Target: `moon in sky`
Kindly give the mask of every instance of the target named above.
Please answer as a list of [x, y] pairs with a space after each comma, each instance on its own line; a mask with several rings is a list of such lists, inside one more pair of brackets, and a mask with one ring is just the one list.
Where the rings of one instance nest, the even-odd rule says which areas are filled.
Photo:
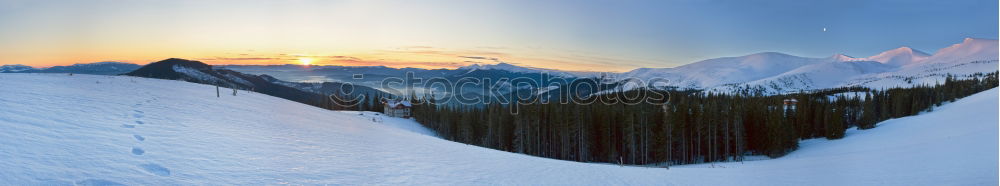
[[825, 32], [827, 31], [827, 28], [823, 27], [825, 28], [822, 28], [822, 31]]

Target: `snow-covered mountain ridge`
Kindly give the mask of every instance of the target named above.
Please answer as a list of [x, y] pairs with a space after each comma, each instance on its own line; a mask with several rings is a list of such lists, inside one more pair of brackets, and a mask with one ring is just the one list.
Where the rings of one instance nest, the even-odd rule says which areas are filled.
[[471, 64], [473, 65], [459, 67], [457, 70], [462, 71], [466, 71], [465, 74], [480, 70], [499, 70], [518, 73], [548, 73], [549, 75], [567, 77], [572, 77], [577, 76], [571, 72], [551, 69], [528, 67], [524, 67], [502, 62], [495, 64]]
[[46, 68], [36, 68], [24, 65], [12, 64], [0, 66], [0, 73], [66, 73], [87, 74], [110, 75], [115, 75], [129, 72], [139, 68], [140, 65], [130, 63], [118, 62], [97, 62], [95, 63], [81, 63], [65, 66], [54, 66]]
[[836, 61], [872, 61], [894, 66], [902, 66], [920, 62], [925, 59], [931, 55], [924, 52], [907, 47], [902, 47], [886, 51], [870, 57], [860, 58], [856, 58], [852, 57], [842, 54], [838, 54], [832, 57], [830, 57]]
[[668, 85], [684, 89], [700, 89], [717, 92], [752, 92], [770, 94], [775, 94], [850, 86], [860, 86], [874, 88], [908, 87], [916, 85], [943, 83], [946, 76], [951, 75], [960, 78], [968, 78], [977, 77], [981, 74], [997, 71], [998, 49], [998, 40], [966, 38], [963, 42], [941, 49], [932, 55], [907, 47], [893, 49], [868, 57], [856, 58], [842, 54], [838, 54], [824, 58], [811, 58], [794, 56], [775, 52], [768, 52], [736, 57], [728, 57], [705, 60], [673, 68], [648, 68], [638, 69], [622, 74], [622, 77], [630, 77], [644, 79], [660, 78], [668, 80]]

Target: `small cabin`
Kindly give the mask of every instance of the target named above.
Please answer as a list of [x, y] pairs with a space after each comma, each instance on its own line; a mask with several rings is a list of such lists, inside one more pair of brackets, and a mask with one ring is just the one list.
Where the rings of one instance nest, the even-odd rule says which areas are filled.
[[411, 110], [412, 106], [411, 102], [404, 100], [382, 100], [383, 108], [384, 108], [383, 113], [388, 116], [393, 117], [409, 118], [411, 115]]
[[798, 102], [798, 100], [793, 98], [789, 98], [783, 100], [784, 109], [789, 110], [787, 109], [795, 110]]
[[793, 106], [797, 104], [798, 100], [793, 98], [783, 99], [784, 105], [791, 105]]

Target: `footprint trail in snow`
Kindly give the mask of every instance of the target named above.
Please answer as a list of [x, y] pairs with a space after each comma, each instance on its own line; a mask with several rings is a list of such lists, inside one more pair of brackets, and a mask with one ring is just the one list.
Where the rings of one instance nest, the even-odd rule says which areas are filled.
[[[152, 163], [147, 163], [145, 164], [141, 164], [136, 166], [149, 173], [160, 176], [170, 176], [170, 170], [158, 164]], [[145, 112], [139, 109], [144, 103], [151, 103], [157, 99], [152, 97], [152, 99], [146, 100], [142, 103], [140, 103], [133, 105], [134, 109], [132, 115], [133, 118], [135, 118], [134, 123], [140, 125], [146, 124], [140, 120], [144, 118]], [[131, 154], [138, 156], [142, 156], [147, 151], [140, 147], [136, 146], [131, 148]], [[136, 141], [141, 143], [147, 139], [142, 136], [137, 134], [133, 134], [132, 136]], [[135, 128], [136, 125], [124, 124], [123, 123], [122, 127], [127, 128]]]

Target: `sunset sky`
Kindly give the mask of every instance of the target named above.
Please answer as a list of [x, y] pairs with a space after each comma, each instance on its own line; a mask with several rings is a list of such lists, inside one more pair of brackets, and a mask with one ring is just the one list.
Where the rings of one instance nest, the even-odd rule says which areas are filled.
[[625, 71], [641, 67], [671, 67], [710, 58], [774, 51], [809, 57], [825, 57], [838, 53], [856, 56], [867, 56], [901, 46], [909, 46], [930, 53], [968, 37], [997, 39], [997, 0], [919, 1], [900, 0], [886, 1], [851, 0], [841, 1], [782, 0], [778, 1], [529, 1], [230, 1], [218, 0], [142, 1], [88, 0], [72, 1], [0, 0], [0, 64], [24, 64], [38, 67], [104, 61], [122, 61], [142, 64], [173, 57], [199, 60], [211, 64], [296, 64], [305, 60], [322, 65], [383, 65], [393, 67], [449, 68], [477, 63], [493, 64], [501, 61], [524, 66], [585, 71]]

